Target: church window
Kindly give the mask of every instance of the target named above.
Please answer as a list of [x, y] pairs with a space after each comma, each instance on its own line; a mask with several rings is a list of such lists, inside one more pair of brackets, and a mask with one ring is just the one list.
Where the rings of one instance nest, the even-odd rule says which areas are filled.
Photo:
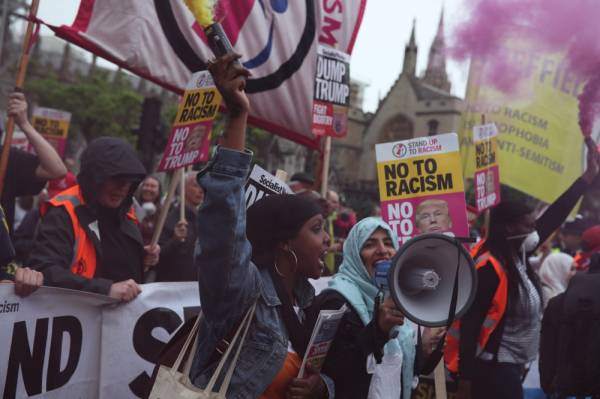
[[437, 120], [433, 119], [431, 120], [429, 120], [427, 124], [428, 126], [428, 135], [430, 136], [434, 136], [438, 134], [438, 131], [439, 123]]
[[378, 142], [381, 143], [408, 139], [413, 138], [413, 123], [409, 118], [402, 114], [398, 114], [390, 119], [384, 126], [380, 133]]

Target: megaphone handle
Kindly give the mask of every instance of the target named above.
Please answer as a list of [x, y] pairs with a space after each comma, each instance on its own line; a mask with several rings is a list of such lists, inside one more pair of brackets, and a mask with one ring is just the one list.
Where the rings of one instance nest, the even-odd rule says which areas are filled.
[[[445, 383], [445, 371], [443, 359], [443, 348], [447, 332], [454, 320], [456, 313], [458, 291], [460, 260], [461, 251], [459, 245], [460, 245], [457, 241], [458, 259], [451, 300], [447, 322], [446, 331], [442, 337], [438, 342], [434, 350], [426, 360], [421, 372], [429, 374], [434, 369], [434, 384], [437, 399], [446, 399], [447, 395]], [[418, 342], [418, 346], [421, 346], [421, 331], [419, 326], [417, 336]]]
[[[446, 332], [437, 344], [436, 351], [442, 354], [442, 355], [438, 363], [435, 367], [434, 374], [434, 382], [436, 399], [447, 399], [445, 367], [443, 357], [443, 347], [446, 335]], [[461, 254], [461, 250], [457, 241], [458, 258], [451, 302], [449, 312], [446, 331], [448, 330], [453, 322], [456, 314], [457, 299], [458, 293], [459, 274]]]
[[460, 263], [461, 257], [461, 251], [460, 244], [457, 240], [456, 244], [458, 253], [457, 262], [456, 272], [453, 286], [452, 295], [446, 327], [449, 328], [453, 322], [456, 314], [457, 300], [458, 294], [459, 274], [461, 262]]

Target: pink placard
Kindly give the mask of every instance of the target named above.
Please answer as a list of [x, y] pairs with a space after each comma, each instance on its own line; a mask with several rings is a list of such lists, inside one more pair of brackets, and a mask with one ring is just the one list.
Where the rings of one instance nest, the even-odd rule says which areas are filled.
[[451, 236], [464, 237], [469, 236], [468, 224], [465, 205], [464, 192], [453, 193], [398, 200], [385, 201], [381, 203], [382, 217], [398, 235], [399, 241], [402, 245], [411, 238], [424, 233], [443, 233]]
[[500, 192], [500, 186], [499, 169], [498, 165], [494, 165], [494, 166], [480, 170], [475, 172], [475, 191], [476, 207], [478, 212], [481, 212], [500, 203], [501, 199]]
[[184, 167], [200, 162], [206, 162], [208, 159], [212, 125], [212, 120], [181, 126], [173, 126], [168, 143], [158, 168], [158, 171], [169, 171]]

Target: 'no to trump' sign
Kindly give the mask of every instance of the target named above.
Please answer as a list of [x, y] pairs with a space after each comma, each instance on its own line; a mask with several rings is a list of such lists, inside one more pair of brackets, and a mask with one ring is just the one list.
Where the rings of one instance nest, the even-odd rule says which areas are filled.
[[166, 148], [158, 168], [159, 171], [169, 171], [194, 164], [194, 163], [207, 161], [208, 157], [212, 126], [213, 121], [218, 111], [221, 100], [221, 96], [216, 88], [209, 72], [202, 71], [193, 74], [191, 79], [180, 102], [178, 110]]

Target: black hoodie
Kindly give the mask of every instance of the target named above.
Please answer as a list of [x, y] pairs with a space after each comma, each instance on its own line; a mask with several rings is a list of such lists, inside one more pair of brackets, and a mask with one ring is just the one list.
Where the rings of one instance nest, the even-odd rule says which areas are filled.
[[[133, 279], [138, 282], [142, 282], [143, 241], [138, 228], [126, 215], [132, 204], [133, 193], [146, 174], [145, 170], [131, 146], [123, 140], [110, 137], [102, 137], [91, 142], [83, 153], [78, 181], [85, 201], [84, 205], [76, 206], [75, 211], [79, 222], [93, 242], [96, 250], [96, 271], [93, 279], [88, 279], [71, 273], [70, 268], [73, 257], [74, 236], [71, 220], [66, 210], [62, 207], [51, 207], [42, 220], [27, 265], [44, 273], [44, 285], [89, 291], [108, 295], [111, 285], [115, 282]], [[125, 176], [130, 178], [132, 183], [129, 194], [118, 209], [104, 208], [97, 203], [96, 194], [100, 185], [109, 178], [117, 176]], [[99, 233], [99, 237], [93, 230], [96, 225]]]

